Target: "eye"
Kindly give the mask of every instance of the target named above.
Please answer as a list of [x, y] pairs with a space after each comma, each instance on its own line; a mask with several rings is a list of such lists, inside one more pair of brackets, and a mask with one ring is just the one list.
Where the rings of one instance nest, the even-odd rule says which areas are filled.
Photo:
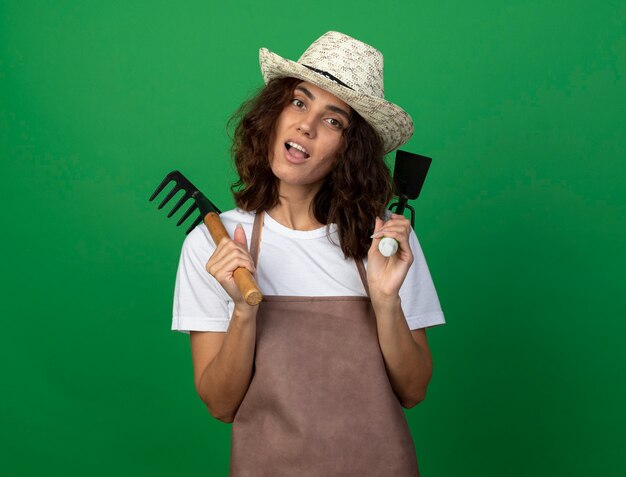
[[335, 128], [339, 129], [343, 129], [343, 124], [338, 120], [334, 118], [328, 118], [327, 121], [329, 124]]
[[291, 100], [291, 104], [295, 106], [300, 109], [304, 107], [304, 103], [299, 99], [295, 98]]

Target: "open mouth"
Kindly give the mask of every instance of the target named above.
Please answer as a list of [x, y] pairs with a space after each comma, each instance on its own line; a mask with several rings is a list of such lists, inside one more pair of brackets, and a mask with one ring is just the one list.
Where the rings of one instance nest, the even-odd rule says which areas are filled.
[[285, 143], [285, 147], [291, 156], [292, 156], [298, 159], [306, 159], [310, 157], [310, 155], [305, 151], [303, 147], [294, 143], [288, 142], [290, 143]]

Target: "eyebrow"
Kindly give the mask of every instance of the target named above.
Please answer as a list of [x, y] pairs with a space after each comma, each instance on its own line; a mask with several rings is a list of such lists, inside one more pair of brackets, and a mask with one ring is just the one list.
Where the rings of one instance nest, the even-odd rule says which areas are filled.
[[[347, 120], [351, 120], [350, 114], [343, 109], [337, 106], [333, 105], [326, 105], [326, 109], [335, 112], [344, 116]], [[306, 95], [309, 99], [314, 100], [316, 99], [312, 92], [306, 88], [302, 86], [297, 86], [295, 89], [301, 92]]]

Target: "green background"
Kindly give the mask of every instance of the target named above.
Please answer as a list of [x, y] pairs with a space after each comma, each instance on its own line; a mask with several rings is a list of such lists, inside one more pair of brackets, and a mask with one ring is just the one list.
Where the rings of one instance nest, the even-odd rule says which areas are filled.
[[626, 474], [625, 280], [626, 74], [626, 1], [362, 1], [273, 2], [3, 1], [0, 5], [0, 155], [2, 162], [2, 328], [0, 339], [3, 390], [0, 394], [0, 472], [5, 475], [227, 475], [230, 427], [210, 417], [194, 391], [188, 337], [170, 331], [173, 284], [184, 232], [146, 199], [167, 172], [179, 168], [223, 209], [233, 206], [228, 187], [234, 176], [228, 158], [227, 118], [262, 82], [258, 67], [258, 48], [264, 46], [294, 60], [323, 32], [337, 29], [374, 45], [385, 53], [386, 96], [413, 115], [417, 132], [404, 149], [435, 158], [416, 208], [416, 226], [448, 323], [428, 332], [436, 368], [426, 401], [407, 412], [423, 476], [621, 476]]

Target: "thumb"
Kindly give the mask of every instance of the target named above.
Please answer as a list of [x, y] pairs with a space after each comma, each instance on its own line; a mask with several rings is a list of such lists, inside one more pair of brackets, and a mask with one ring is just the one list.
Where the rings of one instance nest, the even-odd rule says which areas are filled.
[[378, 232], [382, 227], [384, 225], [384, 221], [379, 217], [376, 217], [375, 222], [375, 224], [374, 233]]
[[370, 237], [374, 240], [372, 240], [372, 246], [373, 248], [378, 246], [378, 244], [382, 237], [382, 235], [378, 236], [377, 234], [383, 226], [384, 222], [381, 218], [377, 217], [376, 217], [375, 221], [374, 232], [372, 236]]
[[247, 252], [248, 249], [247, 240], [245, 232], [242, 225], [241, 224], [237, 224], [234, 234], [234, 241], [236, 242], [244, 247]]

